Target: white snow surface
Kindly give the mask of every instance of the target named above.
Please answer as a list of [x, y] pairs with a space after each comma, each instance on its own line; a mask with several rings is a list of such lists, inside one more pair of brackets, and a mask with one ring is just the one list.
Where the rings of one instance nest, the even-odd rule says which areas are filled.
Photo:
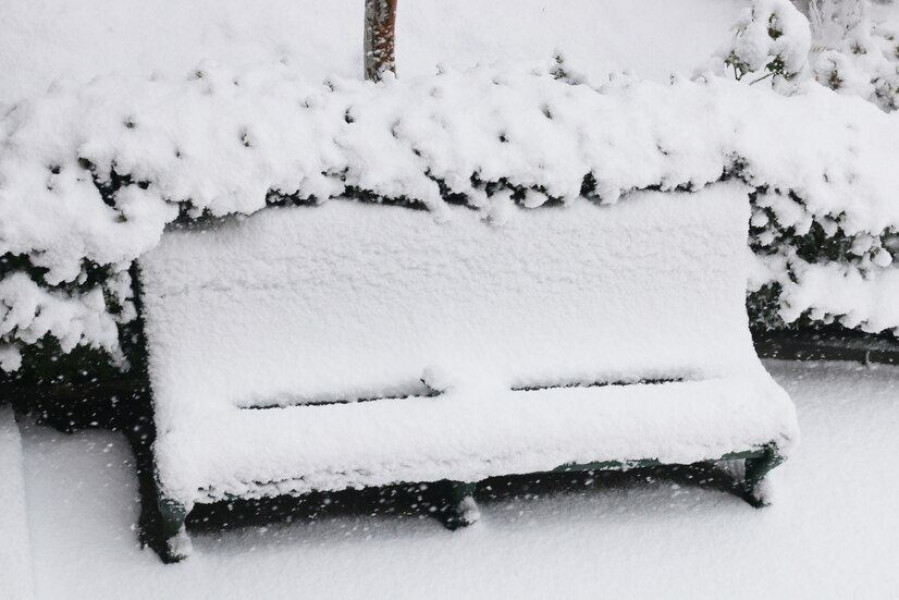
[[[633, 189], [697, 187], [716, 181], [739, 160], [746, 163], [745, 178], [751, 183], [797, 194], [813, 217], [833, 216], [848, 235], [899, 227], [899, 207], [892, 197], [899, 175], [889, 168], [899, 151], [896, 120], [857, 98], [845, 98], [811, 83], [803, 94], [789, 98], [725, 81], [695, 82], [680, 80], [670, 86], [625, 78], [595, 87], [556, 80], [546, 65], [506, 70], [490, 67], [376, 84], [334, 79], [329, 88], [302, 81], [286, 67], [276, 66], [239, 73], [209, 66], [185, 80], [105, 78], [84, 87], [61, 88], [15, 107], [2, 121], [0, 211], [4, 252], [30, 254], [34, 265], [48, 269], [47, 283], [76, 280], [84, 259], [119, 268], [157, 243], [163, 227], [176, 216], [176, 202], [217, 215], [254, 212], [265, 205], [267, 192], [323, 199], [340, 196], [348, 185], [381, 196], [421, 202], [438, 214], [444, 207], [437, 181], [478, 207], [487, 201], [481, 182], [500, 182], [530, 191], [526, 204], [537, 207], [549, 197], [570, 200], [578, 196], [588, 173], [597, 180], [595, 192], [609, 203]], [[133, 179], [105, 204], [91, 174], [106, 185], [112, 172]]]
[[[116, 348], [118, 343], [118, 333], [114, 319], [108, 312], [104, 295], [98, 287], [83, 294], [71, 295], [55, 291], [49, 291], [35, 283], [29, 276], [22, 272], [15, 272], [0, 281], [0, 335], [9, 336], [26, 343], [33, 343], [50, 333], [60, 342], [62, 350], [68, 352], [80, 343], [101, 345], [110, 348]], [[0, 344], [0, 368], [7, 370], [17, 370], [21, 359], [20, 355], [11, 347]]]
[[807, 69], [808, 57], [813, 42], [808, 20], [790, 0], [752, 0], [751, 6], [745, 9], [736, 25], [737, 31], [732, 50], [733, 54], [732, 58], [752, 72], [764, 72], [765, 67], [775, 60], [782, 61], [784, 74], [788, 76], [800, 75]]
[[[0, 123], [4, 143], [0, 149], [0, 252], [27, 256], [34, 266], [46, 269], [43, 284], [85, 280], [85, 265], [93, 263], [119, 273], [156, 243], [181, 206], [193, 215], [251, 213], [265, 207], [270, 192], [320, 200], [340, 196], [350, 189], [423, 203], [439, 220], [447, 216], [446, 192], [456, 194], [491, 218], [487, 181], [524, 193], [523, 205], [536, 208], [552, 197], [568, 202], [578, 198], [588, 174], [597, 182], [593, 192], [610, 204], [632, 190], [656, 186], [664, 190], [703, 187], [733, 170], [748, 183], [799, 199], [790, 220], [770, 226], [806, 228], [815, 220], [828, 220], [845, 235], [880, 237], [899, 228], [899, 207], [892, 192], [899, 187], [899, 172], [891, 168], [899, 154], [899, 121], [860, 99], [842, 97], [810, 82], [800, 94], [789, 98], [724, 80], [677, 81], [669, 85], [619, 78], [598, 87], [555, 78], [549, 64], [530, 69], [484, 67], [374, 85], [356, 81], [332, 81], [331, 87], [308, 85], [284, 65], [238, 73], [210, 65], [187, 79], [102, 78], [86, 86], [63, 87], [15, 107]], [[113, 341], [80, 326], [76, 332], [53, 333], [116, 351]], [[103, 196], [99, 187], [109, 184], [112, 172], [131, 179], [111, 196]], [[784, 279], [789, 273], [782, 268], [774, 277]]]
[[887, 328], [892, 328], [899, 318], [899, 268], [886, 269], [864, 277], [857, 271], [837, 262], [824, 262], [817, 264], [807, 264], [800, 270], [797, 281], [785, 282], [784, 296], [789, 298], [790, 307], [787, 316], [798, 315], [806, 311], [813, 311], [813, 316], [830, 315], [842, 315], [841, 323], [849, 327], [860, 327], [869, 331], [880, 331]]
[[0, 590], [0, 596], [6, 600], [28, 600], [33, 597], [32, 570], [29, 527], [26, 509], [26, 494], [24, 478], [24, 468], [21, 437], [10, 405], [0, 405], [0, 508]]
[[[200, 62], [212, 60], [238, 70], [251, 64], [285, 61], [306, 79], [317, 82], [332, 76], [360, 78], [362, 73], [363, 0], [155, 0], [80, 0], [76, 5], [67, 0], [0, 0], [0, 105], [42, 94], [55, 81], [85, 82], [115, 72], [144, 76], [156, 73], [166, 76], [182, 76], [194, 70]], [[415, 0], [399, 7], [397, 54], [401, 77], [433, 74], [438, 62], [465, 68], [481, 62], [543, 60], [560, 48], [597, 78], [629, 68], [641, 76], [664, 81], [673, 71], [689, 72], [725, 42], [745, 0], [606, 0], [496, 0]]]
[[480, 494], [481, 523], [467, 530], [447, 532], [434, 519], [348, 512], [324, 517], [192, 533], [195, 554], [183, 564], [163, 566], [151, 550], [141, 550], [135, 532], [139, 509], [137, 483], [128, 446], [119, 434], [92, 431], [67, 436], [42, 427], [25, 426], [23, 436], [37, 599], [86, 600], [296, 598], [298, 594], [319, 599], [582, 598], [801, 599], [892, 598], [899, 586], [895, 560], [899, 550], [899, 481], [891, 472], [889, 457], [899, 454], [899, 368], [832, 363], [793, 363], [774, 361], [765, 365], [796, 402], [804, 438], [789, 461], [772, 472], [778, 493], [772, 505], [758, 511], [732, 495], [663, 480], [634, 479], [609, 485], [589, 484], [556, 491], [517, 488], [518, 496], [487, 499], [487, 489]]
[[[158, 437], [155, 448], [161, 483], [167, 494], [185, 504], [236, 495], [268, 495], [444, 479], [476, 481], [492, 475], [550, 470], [567, 463], [654, 458], [663, 462], [690, 463], [776, 442], [786, 455], [798, 434], [791, 402], [762, 369], [750, 340], [744, 301], [747, 263], [748, 187], [730, 182], [695, 193], [642, 192], [612, 207], [581, 199], [561, 208], [527, 209], [493, 200], [491, 223], [467, 207], [448, 208], [444, 223], [422, 210], [335, 200], [320, 206], [273, 209], [205, 231], [174, 231], [141, 260], [145, 322]], [[666, 384], [517, 390], [660, 379], [683, 379]], [[385, 398], [351, 405], [295, 406], [326, 401]], [[421, 397], [425, 385], [444, 394]]]
[[[598, 83], [581, 74], [563, 75], [552, 64], [487, 66], [391, 80], [379, 85], [333, 77], [323, 86], [290, 64], [274, 63], [237, 68], [206, 62], [186, 77], [162, 73], [148, 77], [113, 75], [82, 83], [58, 84], [46, 93], [14, 104], [0, 120], [0, 252], [29, 258], [43, 286], [86, 281], [90, 264], [121, 274], [133, 260], [154, 246], [181, 208], [191, 215], [250, 214], [264, 207], [272, 194], [324, 200], [354, 191], [422, 203], [439, 218], [445, 217], [447, 194], [455, 194], [476, 208], [488, 206], [491, 182], [524, 194], [523, 205], [536, 208], [550, 197], [568, 202], [579, 196], [587, 179], [596, 181], [592, 192], [611, 204], [634, 189], [700, 188], [730, 173], [783, 197], [796, 198], [797, 209], [770, 227], [802, 229], [825, 220], [843, 235], [880, 238], [899, 229], [898, 172], [891, 167], [899, 157], [899, 121], [858, 98], [844, 97], [808, 81], [790, 97], [718, 79], [656, 83], [625, 76]], [[86, 327], [76, 321], [72, 331], [52, 331], [58, 337], [117, 351], [109, 327]], [[772, 280], [783, 281], [794, 277], [789, 255], [776, 248]], [[7, 326], [2, 339], [7, 344], [28, 343], [33, 336]], [[93, 290], [83, 290], [71, 298], [77, 313]], [[872, 250], [886, 257], [875, 268], [886, 268], [893, 257], [877, 242]], [[896, 321], [877, 314], [871, 322], [898, 328]], [[15, 306], [15, 299], [3, 298], [5, 306]]]
[[891, 111], [899, 108], [899, 46], [895, 24], [890, 23], [899, 13], [894, 2], [880, 3], [869, 0], [818, 0], [811, 16], [815, 41], [810, 63], [817, 80], [836, 89], [839, 93], [857, 95], [877, 104], [884, 110]]

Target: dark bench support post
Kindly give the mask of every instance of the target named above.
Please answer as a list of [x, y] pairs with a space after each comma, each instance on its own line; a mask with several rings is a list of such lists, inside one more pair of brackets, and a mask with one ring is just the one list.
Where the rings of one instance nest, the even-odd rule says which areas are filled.
[[181, 561], [189, 556], [191, 549], [191, 544], [186, 532], [185, 522], [187, 515], [187, 510], [182, 504], [167, 498], [160, 496], [158, 500], [158, 505], [160, 516], [160, 525], [164, 543], [163, 551], [160, 556], [164, 563], [172, 563]]
[[429, 494], [432, 499], [432, 515], [436, 518], [449, 530], [453, 530], [470, 525], [478, 521], [480, 517], [480, 513], [474, 498], [476, 483], [470, 483], [447, 480], [442, 480], [429, 485]]
[[744, 499], [754, 507], [761, 507], [768, 504], [760, 488], [765, 476], [773, 469], [783, 462], [783, 458], [778, 454], [775, 444], [769, 444], [764, 447], [762, 455], [758, 457], [746, 459], [743, 484], [743, 491]]

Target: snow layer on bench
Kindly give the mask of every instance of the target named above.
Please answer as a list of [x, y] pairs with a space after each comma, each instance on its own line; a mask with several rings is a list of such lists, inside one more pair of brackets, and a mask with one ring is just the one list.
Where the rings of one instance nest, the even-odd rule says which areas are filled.
[[167, 493], [186, 502], [227, 499], [228, 495], [255, 497], [446, 479], [474, 482], [492, 476], [550, 471], [563, 465], [605, 461], [628, 461], [650, 458], [669, 464], [687, 464], [774, 442], [787, 451], [798, 435], [793, 407], [787, 395], [771, 380], [734, 378], [691, 382], [515, 391], [465, 387], [436, 398], [422, 397], [323, 406], [232, 412], [172, 430], [159, 447], [164, 451], [160, 461]]
[[[326, 455], [360, 458], [383, 446], [385, 454], [372, 467], [372, 483], [436, 474], [444, 460], [436, 449], [423, 459], [434, 468], [400, 469], [419, 458], [415, 443], [390, 444], [393, 436], [418, 429], [440, 437], [440, 424], [459, 411], [473, 423], [456, 423], [436, 445], [446, 450], [461, 442], [459, 432], [472, 431], [463, 461], [459, 453], [445, 456], [471, 478], [484, 472], [483, 460], [517, 469], [540, 461], [510, 457], [534, 445], [533, 436], [512, 427], [493, 442], [487, 432], [502, 420], [496, 407], [505, 406], [513, 423], [521, 394], [509, 394], [510, 388], [664, 379], [703, 380], [736, 378], [764, 382], [754, 393], [716, 389], [723, 410], [732, 395], [746, 407], [758, 395], [761, 421], [770, 417], [771, 398], [781, 398], [755, 356], [748, 331], [743, 297], [749, 256], [745, 245], [749, 209], [744, 185], [724, 183], [695, 194], [642, 192], [612, 207], [579, 200], [564, 207], [524, 210], [509, 204], [492, 207], [493, 223], [467, 208], [450, 209], [450, 221], [439, 223], [431, 212], [337, 200], [320, 206], [271, 210], [206, 231], [171, 232], [142, 262], [145, 312], [158, 431], [157, 454], [164, 487], [189, 502], [199, 487], [246, 491], [243, 482], [269, 472], [272, 480], [313, 476], [309, 469]], [[546, 457], [578, 459], [663, 457], [712, 458], [695, 448], [729, 451], [784, 437], [794, 426], [789, 418], [777, 418], [748, 432], [729, 421], [707, 423], [700, 410], [684, 409], [689, 422], [705, 426], [682, 428], [680, 419], [652, 432], [619, 408], [650, 401], [657, 387], [592, 390], [587, 394], [596, 400], [594, 426]], [[411, 394], [424, 387], [422, 381], [445, 397], [372, 402], [339, 412], [374, 411], [368, 437], [334, 419], [316, 438], [305, 435], [307, 414], [333, 414], [334, 407], [247, 410], [241, 407], [298, 404]], [[565, 441], [592, 400], [578, 402], [548, 435], [548, 444]], [[600, 452], [600, 438], [614, 432], [618, 441], [601, 456], [587, 456], [588, 440]], [[568, 391], [541, 396], [551, 402], [585, 393]], [[423, 406], [419, 424], [404, 412], [406, 407]], [[678, 405], [692, 393], [669, 392]], [[471, 428], [485, 418], [483, 434]]]

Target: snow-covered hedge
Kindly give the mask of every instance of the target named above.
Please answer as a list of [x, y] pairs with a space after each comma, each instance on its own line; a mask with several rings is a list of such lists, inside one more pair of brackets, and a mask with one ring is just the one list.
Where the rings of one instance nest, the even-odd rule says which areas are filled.
[[816, 80], [844, 94], [857, 95], [875, 103], [886, 111], [896, 110], [899, 106], [899, 40], [896, 32], [883, 24], [874, 22], [870, 14], [870, 0], [813, 0], [810, 4], [810, 15], [814, 40], [810, 64]]
[[899, 327], [899, 315], [882, 306], [860, 313], [819, 283], [827, 276], [866, 290], [896, 277], [890, 265], [899, 224], [899, 122], [869, 104], [808, 83], [791, 98], [722, 79], [678, 80], [666, 85], [619, 77], [596, 87], [568, 73], [556, 63], [530, 69], [506, 70], [484, 67], [380, 84], [334, 80], [323, 86], [302, 82], [284, 66], [260, 68], [242, 74], [207, 65], [182, 80], [105, 77], [83, 87], [62, 87], [18, 105], [0, 118], [0, 338], [3, 369], [16, 367], [17, 348], [50, 333], [66, 349], [84, 343], [118, 354], [116, 326], [134, 316], [127, 271], [131, 262], [159, 242], [164, 227], [175, 220], [252, 213], [273, 202], [320, 201], [344, 195], [400, 201], [425, 206], [438, 219], [448, 218], [447, 203], [466, 203], [501, 226], [505, 197], [531, 208], [584, 195], [609, 204], [638, 189], [695, 189], [727, 177], [739, 178], [757, 188], [751, 235], [760, 268], [753, 284], [781, 320], [845, 318], [847, 323], [879, 330]]
[[754, 84], [772, 76], [772, 82], [777, 88], [803, 77], [808, 71], [808, 59], [811, 48], [812, 38], [808, 19], [788, 0], [754, 0], [744, 12], [735, 27], [735, 36], [731, 48], [726, 48], [722, 54], [723, 64], [732, 69], [737, 81], [752, 75]]
[[792, 93], [799, 82], [811, 78], [843, 95], [858, 96], [874, 103], [886, 112], [899, 109], [899, 38], [890, 28], [872, 19], [870, 0], [807, 0], [808, 18], [799, 11], [790, 0], [753, 0], [736, 25], [733, 43], [721, 51], [712, 69], [721, 73], [727, 68], [737, 80], [748, 81], [753, 84], [768, 80], [781, 92]]

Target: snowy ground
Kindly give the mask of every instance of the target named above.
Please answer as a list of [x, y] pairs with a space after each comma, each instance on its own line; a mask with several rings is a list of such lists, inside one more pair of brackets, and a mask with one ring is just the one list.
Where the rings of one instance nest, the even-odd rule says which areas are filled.
[[0, 597], [15, 599], [29, 597], [32, 592], [31, 561], [28, 523], [25, 502], [25, 486], [23, 474], [23, 458], [21, 438], [11, 406], [0, 406], [0, 508], [0, 589]]
[[[0, 0], [0, 104], [45, 91], [52, 82], [61, 78], [83, 81], [111, 72], [187, 74], [202, 60], [213, 60], [231, 67], [252, 63], [284, 60], [315, 82], [334, 75], [361, 79], [363, 0], [357, 0], [97, 0]], [[545, 60], [561, 48], [578, 68], [593, 74], [630, 69], [644, 77], [663, 79], [676, 69], [688, 74], [729, 38], [731, 26], [747, 0], [567, 0], [560, 2], [542, 0], [414, 0], [398, 7], [397, 50], [400, 76], [434, 73], [436, 63], [464, 66], [500, 60]]]
[[138, 513], [137, 486], [127, 445], [117, 434], [95, 432], [66, 436], [41, 427], [23, 427], [26, 482], [37, 598], [296, 598], [460, 598], [620, 597], [889, 598], [899, 589], [899, 513], [896, 509], [899, 483], [888, 466], [899, 453], [899, 368], [858, 366], [853, 364], [768, 362], [768, 367], [797, 402], [804, 441], [792, 460], [776, 472], [777, 504], [759, 512], [729, 494], [658, 481], [639, 481], [597, 489], [499, 500], [483, 504], [483, 522], [471, 529], [451, 534], [430, 519], [384, 516], [345, 516], [195, 535], [195, 555], [185, 563], [164, 567], [152, 552], [139, 550], [134, 530]]

